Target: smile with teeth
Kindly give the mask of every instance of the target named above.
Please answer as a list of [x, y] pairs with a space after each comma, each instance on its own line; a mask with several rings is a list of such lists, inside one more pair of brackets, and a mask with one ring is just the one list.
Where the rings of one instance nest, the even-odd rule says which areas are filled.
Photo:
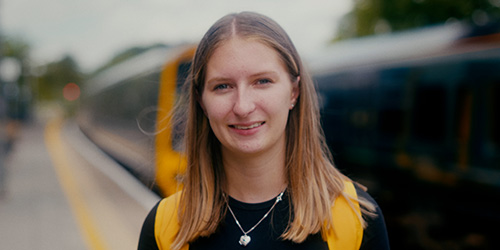
[[262, 125], [266, 122], [259, 122], [248, 126], [232, 125], [229, 126], [237, 129], [246, 130], [261, 126]]

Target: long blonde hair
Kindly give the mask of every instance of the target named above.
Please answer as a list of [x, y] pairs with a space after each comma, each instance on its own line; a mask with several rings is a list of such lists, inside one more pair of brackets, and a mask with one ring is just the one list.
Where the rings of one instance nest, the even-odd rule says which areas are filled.
[[[349, 179], [335, 168], [320, 125], [319, 110], [317, 96], [312, 79], [304, 68], [295, 47], [286, 33], [277, 23], [265, 16], [250, 12], [226, 15], [216, 22], [207, 32], [198, 45], [191, 68], [190, 76], [186, 82], [184, 105], [179, 105], [176, 112], [185, 116], [185, 124], [184, 145], [187, 158], [187, 166], [179, 208], [179, 218], [180, 228], [173, 245], [173, 249], [177, 249], [201, 236], [208, 236], [215, 232], [226, 213], [224, 189], [226, 183], [221, 157], [220, 143], [212, 131], [199, 102], [204, 86], [206, 65], [214, 52], [222, 42], [234, 36], [245, 38], [251, 38], [268, 46], [276, 51], [294, 80], [300, 76], [299, 87], [300, 94], [294, 109], [291, 110], [286, 130], [286, 174], [293, 210], [293, 218], [281, 238], [300, 243], [310, 235], [332, 226], [331, 208], [335, 199], [339, 196], [347, 196], [343, 193], [344, 181]], [[364, 200], [358, 200], [362, 206], [362, 211], [367, 214], [374, 210], [374, 205]], [[362, 216], [358, 216], [360, 220], [364, 222]], [[349, 201], [353, 197], [346, 197]]]

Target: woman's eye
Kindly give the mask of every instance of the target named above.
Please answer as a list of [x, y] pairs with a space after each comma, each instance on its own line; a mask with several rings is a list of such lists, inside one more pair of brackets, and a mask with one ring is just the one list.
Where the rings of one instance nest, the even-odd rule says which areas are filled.
[[258, 84], [265, 84], [273, 82], [269, 79], [259, 79], [258, 82]]
[[219, 84], [215, 86], [214, 89], [215, 90], [220, 90], [227, 89], [229, 87], [228, 84]]

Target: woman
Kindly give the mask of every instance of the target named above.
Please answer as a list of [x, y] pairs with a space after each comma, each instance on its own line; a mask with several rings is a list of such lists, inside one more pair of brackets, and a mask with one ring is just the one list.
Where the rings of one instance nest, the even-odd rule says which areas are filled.
[[188, 162], [182, 191], [163, 200], [152, 209], [144, 224], [139, 243], [139, 249], [359, 249], [388, 249], [388, 243], [383, 217], [374, 200], [334, 167], [320, 126], [317, 98], [313, 83], [289, 37], [279, 25], [269, 18], [255, 13], [244, 12], [223, 17], [210, 28], [200, 42], [194, 57], [187, 88], [187, 109], [179, 112], [186, 115], [185, 152]]

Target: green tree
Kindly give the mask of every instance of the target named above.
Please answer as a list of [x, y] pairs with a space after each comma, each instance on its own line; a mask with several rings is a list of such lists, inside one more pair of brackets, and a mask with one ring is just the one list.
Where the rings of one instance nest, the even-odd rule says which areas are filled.
[[483, 25], [489, 21], [499, 19], [500, 17], [500, 0], [411, 0], [354, 0], [355, 2], [353, 10], [345, 16], [341, 22], [336, 39], [342, 39], [365, 36], [376, 34], [415, 28], [425, 26], [438, 24], [453, 20], [467, 20], [479, 25]]
[[36, 82], [36, 87], [38, 95], [38, 99], [41, 101], [63, 101], [63, 89], [66, 84], [71, 83], [75, 83], [79, 85], [83, 81], [84, 77], [80, 70], [78, 65], [72, 56], [67, 55], [60, 60], [43, 66], [38, 69], [40, 72]]
[[28, 42], [27, 42], [23, 39], [19, 37], [6, 37], [4, 36], [2, 40], [2, 56], [7, 57], [12, 57], [17, 58], [21, 61], [25, 61], [28, 59], [30, 51], [30, 46]]
[[12, 119], [24, 119], [28, 114], [31, 104], [30, 79], [29, 75], [30, 67], [29, 60], [30, 44], [20, 37], [14, 37], [2, 36], [0, 40], [0, 60], [14, 60], [19, 63], [19, 75], [14, 79], [9, 79], [8, 82], [0, 81], [0, 98], [3, 103], [2, 105], [4, 110], [2, 112], [1, 119], [5, 115]]

